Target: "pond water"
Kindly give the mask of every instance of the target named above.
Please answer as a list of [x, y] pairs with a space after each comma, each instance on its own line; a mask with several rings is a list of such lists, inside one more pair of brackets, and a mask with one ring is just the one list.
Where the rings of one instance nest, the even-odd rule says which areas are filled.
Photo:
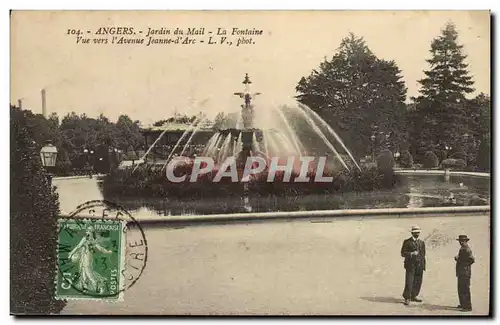
[[251, 212], [318, 210], [358, 209], [377, 208], [396, 208], [485, 205], [490, 205], [490, 179], [486, 178], [470, 176], [452, 176], [446, 179], [444, 175], [400, 175], [400, 182], [394, 189], [363, 192], [354, 192], [341, 194], [309, 195], [290, 197], [275, 197], [277, 196], [239, 198], [235, 197], [202, 199], [169, 199], [129, 197], [103, 197], [100, 181], [93, 179], [58, 180], [54, 183], [58, 188], [62, 213], [70, 213], [77, 205], [89, 200], [104, 199], [112, 201], [121, 205], [135, 215], [148, 216], [197, 215]]

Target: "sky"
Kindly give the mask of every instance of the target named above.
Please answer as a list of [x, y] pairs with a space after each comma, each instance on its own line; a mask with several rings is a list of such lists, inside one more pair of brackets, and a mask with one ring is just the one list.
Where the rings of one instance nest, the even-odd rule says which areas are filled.
[[[244, 90], [242, 83], [245, 73], [249, 73], [253, 91], [263, 93], [253, 101], [257, 109], [265, 109], [271, 105], [294, 104], [296, 82], [319, 66], [321, 61], [334, 55], [342, 39], [351, 32], [364, 38], [369, 48], [381, 59], [394, 60], [402, 71], [402, 75], [408, 89], [408, 97], [417, 95], [419, 88], [418, 80], [424, 77], [423, 70], [428, 68], [426, 61], [430, 56], [430, 44], [449, 20], [455, 24], [459, 33], [459, 43], [464, 45], [464, 53], [468, 55], [466, 62], [475, 83], [475, 95], [481, 92], [490, 94], [490, 17], [488, 11], [245, 11], [238, 12], [220, 11], [177, 12], [156, 11], [14, 11], [11, 16], [11, 104], [22, 98], [23, 107], [41, 114], [41, 89], [45, 88], [48, 113], [55, 112], [61, 117], [72, 111], [94, 117], [103, 114], [114, 121], [123, 113], [146, 125], [158, 120], [168, 118], [175, 112], [193, 114], [203, 111], [210, 117], [221, 111], [227, 112], [237, 110], [242, 101], [232, 93]], [[91, 38], [103, 38], [93, 34], [99, 27], [122, 26], [147, 33], [148, 29], [205, 28], [204, 43], [186, 45], [158, 44], [147, 46], [143, 44], [76, 44], [76, 36], [67, 34], [69, 29], [89, 30]], [[235, 46], [238, 37], [229, 37], [224, 44], [208, 45], [208, 31], [217, 32], [218, 28], [226, 29], [230, 33], [233, 28], [262, 30], [262, 36], [249, 36], [255, 44]]]

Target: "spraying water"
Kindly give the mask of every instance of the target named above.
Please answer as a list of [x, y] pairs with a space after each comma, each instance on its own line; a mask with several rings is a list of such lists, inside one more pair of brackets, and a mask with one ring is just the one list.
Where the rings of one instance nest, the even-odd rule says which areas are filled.
[[200, 120], [196, 126], [188, 139], [188, 140], [185, 144], [180, 154], [180, 156], [182, 156], [188, 147], [188, 146], [191, 142], [194, 136], [198, 131], [199, 130], [202, 123], [206, 118], [205, 116], [204, 118], [200, 119]]
[[231, 139], [232, 138], [231, 134], [228, 134], [225, 139], [223, 143], [221, 148], [219, 150], [218, 158], [218, 162], [219, 162], [223, 161], [228, 155], [228, 152], [230, 147]]
[[[220, 161], [226, 159], [229, 155], [238, 156], [244, 148], [254, 148], [248, 153], [252, 155], [262, 153], [269, 157], [275, 155], [280, 156], [293, 154], [300, 156], [309, 151], [309, 146], [305, 146], [303, 141], [308, 140], [309, 145], [323, 144], [332, 152], [344, 168], [350, 171], [349, 167], [331, 141], [337, 142], [360, 171], [360, 167], [338, 134], [318, 114], [308, 107], [300, 104], [293, 107], [287, 107], [292, 111], [285, 111], [285, 107], [273, 106], [269, 109], [261, 111], [255, 111], [252, 102], [255, 96], [261, 94], [250, 92], [250, 80], [247, 74], [244, 81], [245, 90], [234, 94], [244, 100], [244, 104], [238, 113], [234, 122], [236, 129], [241, 131], [235, 140], [232, 130], [223, 130], [215, 133], [208, 141], [203, 152], [204, 156], [212, 157]], [[166, 159], [163, 169], [189, 133], [189, 138], [182, 148], [181, 156], [187, 151], [200, 127], [202, 120], [206, 117], [198, 116], [188, 127], [177, 142]], [[165, 134], [165, 129], [148, 149], [142, 159], [144, 159]], [[243, 131], [248, 132], [253, 132], [250, 137], [242, 138]], [[261, 130], [263, 138], [260, 143], [256, 133]], [[301, 140], [298, 134], [305, 134], [309, 137]], [[300, 127], [300, 133], [291, 126]], [[312, 128], [308, 130], [309, 134], [305, 132], [307, 128]], [[255, 114], [257, 119], [253, 120]]]
[[304, 110], [300, 109], [301, 114], [302, 113], [304, 118], [305, 118], [309, 125], [311, 125], [315, 131], [320, 137], [328, 147], [333, 152], [344, 167], [345, 168], [349, 171], [350, 171], [349, 167], [347, 165], [333, 145], [326, 137], [321, 131], [312, 118], [309, 117]]
[[308, 113], [316, 118], [316, 120], [320, 122], [322, 126], [326, 128], [329, 132], [332, 136], [333, 135], [352, 160], [358, 169], [361, 171], [361, 168], [354, 158], [353, 156], [344, 143], [338, 134], [333, 130], [329, 124], [325, 121], [315, 112], [308, 107], [306, 106], [302, 106], [301, 104], [301, 109], [303, 109]]
[[292, 129], [288, 121], [283, 112], [279, 109], [273, 109], [278, 112], [278, 114], [285, 125], [289, 135], [292, 141], [296, 151], [299, 155], [303, 153], [303, 147], [295, 132]]
[[209, 140], [209, 141], [203, 152], [203, 156], [213, 156], [214, 147], [216, 147], [218, 143], [218, 141], [221, 136], [221, 134], [219, 133], [215, 133]]
[[193, 130], [193, 128], [197, 125], [201, 118], [200, 116], [199, 116], [191, 124], [182, 135], [175, 145], [171, 152], [167, 158], [162, 168], [163, 171], [164, 169], [168, 163], [168, 162], [172, 156], [179, 145], [189, 132]]
[[[157, 142], [161, 139], [166, 132], [168, 130], [164, 130], [159, 136], [147, 150], [141, 159], [142, 160], [144, 160], [149, 153], [154, 147]], [[135, 172], [139, 165], [136, 165], [133, 170], [132, 172]]]

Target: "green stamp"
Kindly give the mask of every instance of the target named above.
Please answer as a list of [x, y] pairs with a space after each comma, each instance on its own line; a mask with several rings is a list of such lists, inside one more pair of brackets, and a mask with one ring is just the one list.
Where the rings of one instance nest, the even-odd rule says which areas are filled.
[[78, 299], [121, 300], [124, 284], [123, 272], [125, 260], [124, 255], [125, 250], [124, 233], [125, 222], [121, 220], [89, 219], [59, 219], [58, 248], [57, 256], [58, 270], [56, 277], [56, 299]]

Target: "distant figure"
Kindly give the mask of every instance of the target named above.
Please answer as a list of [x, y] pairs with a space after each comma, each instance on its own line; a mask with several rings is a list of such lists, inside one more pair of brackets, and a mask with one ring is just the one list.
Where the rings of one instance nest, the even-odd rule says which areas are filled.
[[456, 266], [457, 285], [458, 289], [459, 303], [458, 308], [465, 312], [472, 311], [470, 288], [471, 270], [471, 266], [475, 261], [471, 250], [468, 244], [469, 238], [465, 235], [459, 235], [458, 241], [461, 247], [460, 248], [457, 256], [455, 256]]
[[97, 271], [95, 269], [94, 264], [98, 261], [95, 257], [95, 254], [99, 252], [106, 254], [110, 254], [113, 252], [107, 249], [102, 246], [103, 239], [97, 235], [93, 227], [91, 226], [86, 230], [86, 235], [82, 237], [80, 241], [69, 254], [68, 257], [71, 262], [76, 264], [79, 276], [76, 281], [77, 286], [83, 289], [88, 289], [94, 292], [99, 293], [103, 292], [105, 286], [108, 280]]
[[456, 199], [453, 193], [454, 192], [450, 192], [450, 194], [448, 198], [448, 202], [452, 204], [456, 204]]
[[420, 292], [423, 278], [423, 273], [426, 269], [425, 248], [425, 244], [423, 240], [418, 239], [421, 231], [418, 226], [413, 226], [411, 230], [412, 237], [404, 240], [401, 250], [401, 256], [404, 257], [404, 267], [406, 271], [405, 278], [405, 287], [403, 292], [403, 296], [405, 300], [404, 304], [409, 305], [411, 301], [418, 302], [422, 302], [422, 300], [417, 298]]

